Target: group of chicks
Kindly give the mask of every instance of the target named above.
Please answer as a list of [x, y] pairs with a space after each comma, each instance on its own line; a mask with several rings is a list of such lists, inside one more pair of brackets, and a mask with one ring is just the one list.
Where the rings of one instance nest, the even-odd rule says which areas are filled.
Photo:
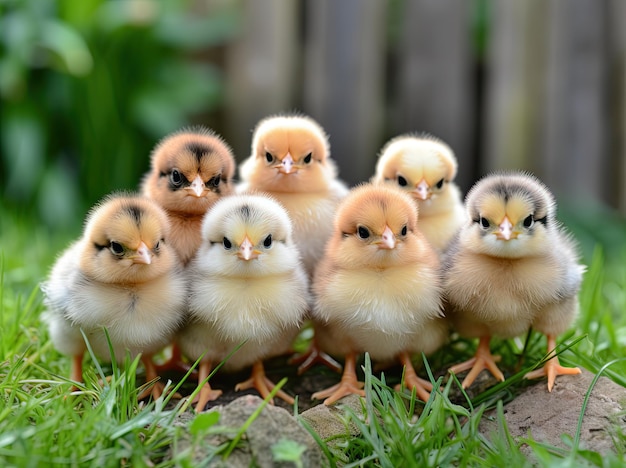
[[[350, 189], [338, 179], [325, 132], [315, 120], [303, 115], [281, 115], [264, 118], [253, 131], [251, 154], [239, 167], [239, 184], [234, 183], [236, 160], [224, 139], [206, 128], [185, 129], [164, 138], [152, 151], [151, 168], [141, 184], [141, 194], [115, 194], [106, 198], [88, 214], [82, 237], [61, 254], [43, 287], [50, 335], [57, 350], [72, 357], [71, 380], [81, 382], [86, 336], [96, 356], [110, 357], [109, 341], [118, 359], [140, 353], [154, 398], [164, 391], [152, 356], [173, 342], [172, 363], [199, 361], [197, 411], [222, 394], [207, 381], [212, 370], [224, 360], [222, 371], [252, 367], [250, 379], [237, 385], [236, 389], [255, 388], [266, 398], [275, 386], [265, 375], [263, 360], [288, 353], [304, 322], [311, 322], [314, 334], [309, 351], [292, 359], [302, 372], [319, 362], [341, 372], [335, 357], [344, 359], [341, 382], [312, 396], [330, 404], [349, 394], [365, 395], [355, 372], [358, 354], [366, 352], [380, 363], [400, 362], [404, 367], [403, 385], [427, 401], [432, 385], [417, 375], [411, 360], [420, 353], [430, 354], [446, 343], [451, 331], [480, 340], [475, 357], [450, 369], [458, 373], [469, 370], [462, 384], [467, 388], [484, 368], [504, 381], [490, 348], [491, 336], [516, 337], [532, 327], [547, 336], [548, 352], [556, 348], [556, 336], [566, 330], [576, 313], [583, 268], [578, 262], [574, 243], [555, 219], [555, 200], [547, 188], [533, 176], [523, 173], [494, 173], [477, 182], [463, 201], [454, 180], [458, 165], [450, 146], [431, 136], [408, 134], [394, 138], [382, 148], [372, 181]], [[576, 368], [564, 368], [554, 355], [543, 367], [528, 374], [528, 378], [547, 376], [550, 391], [557, 375], [581, 372]], [[281, 390], [275, 395], [293, 404], [293, 398]]]

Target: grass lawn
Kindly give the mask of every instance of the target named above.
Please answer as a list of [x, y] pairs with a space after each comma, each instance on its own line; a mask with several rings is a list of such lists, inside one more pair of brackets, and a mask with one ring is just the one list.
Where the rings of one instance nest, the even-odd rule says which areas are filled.
[[[193, 466], [190, 450], [179, 454], [175, 460], [164, 458], [169, 446], [180, 440], [182, 429], [171, 424], [177, 413], [186, 408], [181, 404], [172, 410], [165, 400], [138, 404], [135, 378], [137, 361], [118, 367], [86, 364], [84, 392], [68, 396], [70, 359], [55, 351], [40, 318], [43, 300], [39, 285], [57, 255], [79, 232], [80, 226], [69, 227], [65, 233], [52, 233], [32, 219], [0, 208], [0, 429], [0, 466]], [[505, 435], [501, 439], [488, 441], [478, 433], [478, 424], [487, 406], [499, 409], [498, 421], [503, 427], [502, 402], [514, 397], [526, 383], [516, 375], [503, 383], [461, 403], [450, 397], [450, 392], [459, 390], [455, 379], [448, 379], [426, 404], [391, 391], [380, 374], [371, 372], [366, 360], [366, 425], [361, 415], [345, 414], [361, 427], [362, 437], [345, 439], [343, 454], [329, 451], [324, 441], [319, 440], [328, 456], [328, 465], [346, 464], [353, 466], [523, 466], [529, 464], [515, 441]], [[626, 222], [596, 206], [576, 215], [565, 209], [560, 217], [580, 241], [583, 260], [588, 266], [581, 294], [581, 313], [571, 330], [559, 339], [570, 346], [560, 354], [561, 361], [568, 366], [576, 365], [607, 376], [626, 388]], [[568, 453], [538, 444], [531, 444], [538, 461], [546, 466], [623, 466], [626, 461], [626, 434], [616, 436], [616, 454], [596, 454], [579, 450], [575, 443]], [[545, 350], [545, 339], [535, 333], [525, 346], [524, 338], [499, 342], [496, 351], [502, 354], [503, 366], [515, 366], [521, 353], [525, 353], [525, 365], [540, 360]], [[457, 340], [445, 353], [438, 353], [429, 360], [429, 368], [443, 368], [449, 361], [468, 357], [474, 349]], [[192, 433], [200, 435], [220, 428], [213, 416], [199, 415], [191, 424]], [[215, 457], [226, 457], [237, 439], [215, 450]], [[103, 387], [99, 382], [110, 375], [110, 381]], [[202, 437], [196, 437], [194, 443], [203, 444]], [[298, 447], [292, 452], [296, 460]]]

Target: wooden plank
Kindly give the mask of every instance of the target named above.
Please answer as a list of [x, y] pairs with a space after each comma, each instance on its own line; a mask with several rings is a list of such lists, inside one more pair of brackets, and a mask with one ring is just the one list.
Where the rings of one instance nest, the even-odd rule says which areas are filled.
[[613, 105], [612, 113], [613, 123], [612, 128], [613, 136], [612, 140], [613, 146], [611, 153], [614, 157], [615, 191], [615, 201], [612, 205], [617, 207], [622, 215], [626, 215], [626, 29], [623, 22], [626, 17], [626, 2], [622, 0], [610, 0], [609, 5], [610, 57], [610, 95], [617, 98], [610, 101]]
[[251, 137], [253, 128], [260, 119], [274, 113], [291, 111], [295, 99], [297, 70], [299, 65], [298, 54], [301, 47], [298, 16], [300, 6], [299, 2], [288, 0], [243, 0], [241, 4], [243, 22], [240, 37], [226, 49], [226, 95], [224, 136], [232, 146], [239, 161], [245, 159], [250, 153]]
[[307, 32], [303, 81], [303, 111], [319, 121], [329, 135], [332, 155], [338, 164], [341, 178], [350, 184], [367, 180], [373, 175], [377, 152], [380, 146], [384, 116], [384, 95], [386, 3], [378, 0], [316, 0], [306, 3], [306, 28]]
[[474, 75], [475, 67], [472, 46], [471, 16], [473, 4], [464, 0], [413, 0], [405, 3], [401, 15], [401, 32], [395, 51], [396, 73], [393, 79], [390, 116], [393, 126], [387, 129], [389, 137], [408, 132], [428, 132], [446, 141], [454, 151], [459, 161], [458, 183], [465, 190], [471, 186], [477, 175], [474, 148], [474, 133], [477, 127], [475, 115], [476, 103]]
[[548, 71], [546, 97], [546, 128], [543, 166], [546, 182], [555, 188], [559, 195], [610, 200], [610, 161], [608, 139], [609, 109], [606, 97], [607, 73], [607, 49], [605, 29], [607, 25], [606, 0], [550, 0], [548, 13], [550, 21], [548, 44], [549, 50], [547, 63]]
[[483, 172], [504, 169], [526, 170], [538, 173], [539, 165], [536, 159], [538, 140], [541, 131], [538, 119], [542, 111], [541, 88], [545, 73], [543, 45], [545, 26], [541, 20], [545, 12], [542, 0], [519, 1], [515, 0], [490, 1], [491, 15], [485, 89], [485, 109], [483, 134], [484, 148], [484, 157], [481, 167]]

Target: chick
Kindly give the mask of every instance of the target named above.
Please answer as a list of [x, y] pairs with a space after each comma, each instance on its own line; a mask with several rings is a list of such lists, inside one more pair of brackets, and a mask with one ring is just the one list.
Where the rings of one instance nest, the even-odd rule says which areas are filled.
[[[183, 265], [187, 265], [201, 244], [201, 224], [206, 211], [219, 199], [234, 192], [233, 178], [235, 171], [235, 161], [231, 149], [222, 138], [210, 130], [202, 127], [196, 127], [175, 132], [162, 140], [154, 149], [151, 156], [151, 171], [145, 175], [142, 185], [142, 193], [153, 199], [166, 211], [172, 227], [171, 243]], [[190, 368], [183, 360], [179, 349], [173, 345], [170, 358], [157, 368], [162, 371], [171, 369], [185, 371]]]
[[[325, 245], [331, 235], [333, 219], [338, 203], [349, 193], [346, 185], [337, 178], [337, 171], [334, 161], [330, 158], [328, 138], [320, 125], [311, 118], [301, 115], [283, 115], [269, 117], [259, 122], [253, 133], [251, 155], [239, 167], [241, 182], [237, 190], [241, 192], [264, 192], [270, 194], [285, 207], [293, 223], [293, 238], [310, 279], [317, 263], [323, 254]], [[292, 362], [301, 362], [300, 374], [316, 363], [321, 363], [337, 371], [341, 371], [341, 366], [319, 348], [314, 337], [310, 350]], [[315, 332], [320, 325], [314, 323]]]
[[[472, 368], [461, 385], [468, 387], [485, 367], [501, 382], [504, 378], [491, 354], [489, 344], [492, 335], [507, 338], [522, 334], [532, 327], [547, 336], [548, 352], [554, 350], [557, 336], [568, 328], [578, 310], [577, 294], [581, 284], [584, 267], [579, 265], [574, 241], [564, 231], [555, 218], [556, 207], [554, 198], [546, 186], [534, 177], [524, 173], [499, 173], [488, 176], [477, 182], [467, 195], [466, 203], [469, 219], [452, 243], [444, 260], [445, 290], [451, 318], [456, 329], [462, 335], [480, 338], [475, 357], [466, 362], [453, 366], [451, 370], [456, 373]], [[548, 376], [548, 391], [552, 389], [557, 375], [580, 373], [579, 368], [562, 368], [556, 355], [542, 368], [528, 374], [527, 378]]]
[[419, 228], [429, 242], [439, 251], [443, 251], [465, 220], [466, 216], [459, 188], [453, 183], [457, 170], [457, 161], [451, 148], [442, 141], [434, 137], [426, 135], [419, 136], [411, 134], [405, 134], [392, 139], [385, 145], [381, 151], [372, 182], [378, 184], [386, 182], [395, 184], [410, 194], [419, 207]]
[[332, 354], [345, 356], [345, 367], [341, 382], [337, 385], [312, 395], [317, 399], [324, 398], [327, 405], [351, 393], [363, 395], [362, 383], [357, 380], [355, 366], [357, 353], [369, 352], [372, 358], [384, 361], [399, 358], [406, 367], [406, 385], [415, 388], [420, 398], [427, 399], [429, 395], [423, 381], [416, 376], [410, 360], [410, 352], [432, 352], [445, 341], [446, 329], [441, 317], [441, 286], [438, 255], [418, 230], [416, 206], [408, 195], [393, 187], [385, 186], [362, 185], [354, 189], [338, 208], [332, 236], [315, 274], [313, 285], [315, 317], [326, 325], [326, 333], [319, 336], [320, 345]]
[[151, 170], [144, 178], [142, 185], [142, 193], [155, 200], [167, 213], [172, 227], [171, 242], [183, 264], [186, 265], [193, 256], [201, 243], [201, 226], [203, 217], [207, 210], [219, 199], [234, 192], [233, 178], [235, 170], [235, 161], [231, 149], [222, 138], [209, 129], [199, 127], [179, 131], [164, 138], [154, 149], [151, 156]]
[[[178, 334], [177, 341], [184, 354], [195, 361], [202, 356], [199, 366], [199, 381], [202, 386], [196, 408], [197, 412], [203, 410], [207, 402], [218, 397], [221, 391], [212, 389], [208, 383], [203, 385], [213, 366], [223, 361], [232, 350], [245, 341], [244, 345], [224, 363], [224, 370], [237, 370], [253, 364], [251, 379], [238, 385], [236, 389], [256, 388], [263, 397], [267, 397], [274, 385], [265, 375], [262, 360], [286, 352], [297, 334], [302, 320], [309, 307], [308, 279], [291, 236], [291, 224], [287, 213], [280, 204], [268, 197], [255, 195], [238, 195], [219, 200], [207, 214], [202, 226], [202, 245], [188, 268], [190, 323]], [[293, 404], [293, 399], [282, 390], [276, 395]]]
[[264, 192], [270, 194], [286, 208], [293, 224], [293, 238], [301, 254], [302, 261], [308, 273], [312, 275], [315, 266], [323, 254], [325, 244], [332, 232], [332, 222], [338, 203], [348, 194], [348, 189], [337, 177], [336, 167], [329, 154], [329, 144], [326, 134], [319, 124], [309, 117], [294, 115], [269, 117], [261, 121], [254, 130], [250, 157], [241, 164], [239, 171], [242, 182], [238, 188], [240, 192]]
[[[116, 358], [120, 361], [124, 359], [128, 350], [133, 357], [141, 353], [148, 381], [158, 378], [151, 356], [170, 342], [183, 317], [186, 293], [185, 281], [174, 250], [169, 242], [170, 226], [165, 212], [155, 203], [147, 198], [122, 194], [106, 198], [89, 213], [82, 237], [70, 246], [57, 260], [46, 282], [42, 285], [47, 309], [45, 316], [53, 344], [60, 352], [72, 356], [71, 380], [82, 383], [82, 359], [87, 346], [81, 333], [82, 329], [96, 355], [104, 359], [110, 359], [110, 352], [103, 328], [107, 328]], [[161, 394], [162, 385], [154, 385], [152, 393], [155, 398]]]

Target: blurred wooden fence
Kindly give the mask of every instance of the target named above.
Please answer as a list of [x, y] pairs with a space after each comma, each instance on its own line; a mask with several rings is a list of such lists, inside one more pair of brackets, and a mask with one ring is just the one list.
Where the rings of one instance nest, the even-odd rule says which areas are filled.
[[300, 110], [316, 118], [330, 135], [332, 156], [338, 161], [341, 177], [352, 185], [372, 176], [378, 151], [387, 139], [406, 131], [427, 131], [449, 142], [459, 159], [459, 184], [466, 191], [478, 177], [493, 169], [526, 169], [538, 175], [561, 196], [594, 197], [626, 212], [626, 80], [625, 76], [626, 24], [626, 2], [622, 0], [392, 0], [245, 0], [240, 2], [243, 18], [241, 36], [225, 50], [227, 90], [223, 133], [242, 160], [249, 154], [251, 131], [259, 119], [273, 113]]

